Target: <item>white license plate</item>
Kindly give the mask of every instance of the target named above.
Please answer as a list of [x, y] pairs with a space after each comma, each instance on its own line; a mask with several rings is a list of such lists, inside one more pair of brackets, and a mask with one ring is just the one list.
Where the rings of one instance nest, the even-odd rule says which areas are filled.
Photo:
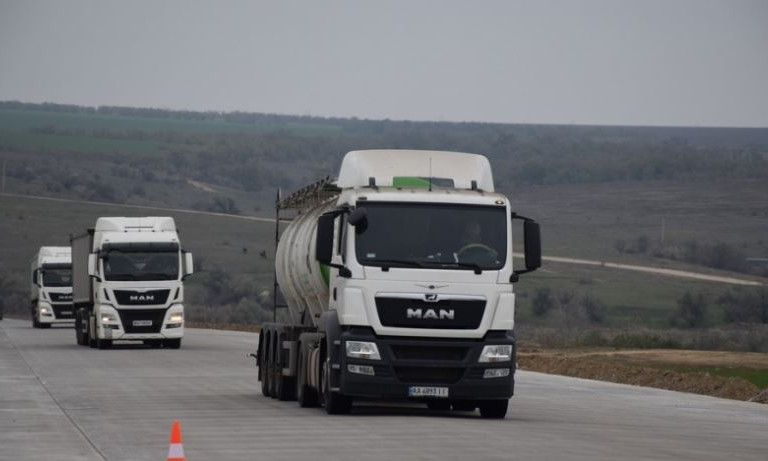
[[152, 320], [134, 320], [132, 323], [132, 325], [137, 327], [144, 326], [152, 326]]
[[411, 386], [408, 390], [409, 397], [424, 397], [443, 398], [447, 398], [449, 395], [449, 389], [446, 387], [431, 387], [415, 386]]
[[72, 311], [60, 311], [60, 315], [72, 315]]

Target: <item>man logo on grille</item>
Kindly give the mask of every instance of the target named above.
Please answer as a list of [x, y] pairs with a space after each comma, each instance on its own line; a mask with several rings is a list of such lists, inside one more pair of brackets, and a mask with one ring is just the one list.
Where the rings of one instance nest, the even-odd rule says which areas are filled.
[[133, 302], [151, 302], [155, 300], [155, 299], [154, 295], [130, 295], [129, 299]]
[[436, 293], [428, 293], [424, 295], [426, 303], [427, 302], [437, 302], [438, 300], [438, 294]]
[[455, 313], [453, 309], [428, 309], [414, 308], [416, 309], [407, 308], [406, 317], [409, 319], [421, 319], [444, 320], [454, 320], [455, 317]]

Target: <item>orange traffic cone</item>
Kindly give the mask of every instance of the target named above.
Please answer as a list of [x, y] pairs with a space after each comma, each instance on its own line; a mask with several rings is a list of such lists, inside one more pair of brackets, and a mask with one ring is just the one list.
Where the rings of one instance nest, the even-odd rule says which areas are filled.
[[171, 430], [169, 451], [168, 454], [167, 461], [185, 461], [184, 450], [183, 452], [182, 436], [181, 432], [180, 423], [178, 420], [174, 420]]

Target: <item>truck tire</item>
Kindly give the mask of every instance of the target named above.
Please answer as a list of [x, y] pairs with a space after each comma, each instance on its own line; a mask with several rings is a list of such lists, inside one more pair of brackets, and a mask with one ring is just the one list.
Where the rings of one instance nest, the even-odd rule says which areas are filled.
[[163, 347], [171, 349], [180, 349], [181, 345], [181, 342], [182, 338], [175, 338], [173, 339], [167, 339], [163, 340]]
[[34, 307], [31, 311], [32, 327], [35, 328], [39, 328], [39, 325], [36, 313]]
[[262, 341], [259, 347], [258, 354], [258, 364], [259, 370], [261, 377], [261, 391], [263, 396], [268, 397], [269, 395], [269, 374], [267, 362], [267, 345], [266, 341]]
[[352, 398], [336, 392], [331, 391], [329, 383], [329, 359], [327, 359], [323, 368], [323, 381], [322, 385], [323, 391], [323, 397], [326, 413], [339, 415], [342, 414], [347, 414], [351, 411], [352, 403]]
[[482, 417], [488, 419], [503, 419], [506, 415], [508, 407], [508, 399], [502, 400], [487, 400], [478, 402], [478, 406]]
[[96, 335], [94, 335], [94, 333], [91, 329], [90, 314], [87, 314], [87, 320], [86, 318], [87, 323], [86, 336], [89, 348], [96, 348], [97, 346]]
[[77, 345], [83, 346], [85, 343], [84, 336], [82, 330], [81, 309], [77, 309], [75, 312], [75, 323], [74, 325]]
[[319, 402], [318, 395], [315, 389], [311, 388], [308, 384], [306, 365], [308, 350], [304, 343], [300, 341], [298, 351], [296, 389], [297, 399], [299, 406], [305, 408], [318, 406]]
[[43, 329], [52, 327], [50, 323], [39, 323], [39, 328], [43, 328]]

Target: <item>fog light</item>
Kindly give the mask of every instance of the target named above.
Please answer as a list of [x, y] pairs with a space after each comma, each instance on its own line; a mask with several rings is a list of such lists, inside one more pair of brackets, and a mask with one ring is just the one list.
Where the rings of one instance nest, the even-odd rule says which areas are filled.
[[510, 368], [489, 368], [484, 371], [483, 378], [498, 378], [505, 377], [509, 376], [510, 372]]
[[371, 366], [358, 365], [348, 364], [348, 371], [352, 373], [366, 375], [370, 376], [374, 376], [374, 368]]
[[510, 361], [511, 359], [513, 347], [512, 345], [489, 345], [484, 347], [480, 355], [479, 360], [480, 363], [488, 363]]
[[179, 328], [182, 326], [182, 323], [170, 323], [166, 325], [167, 330], [168, 329]]

